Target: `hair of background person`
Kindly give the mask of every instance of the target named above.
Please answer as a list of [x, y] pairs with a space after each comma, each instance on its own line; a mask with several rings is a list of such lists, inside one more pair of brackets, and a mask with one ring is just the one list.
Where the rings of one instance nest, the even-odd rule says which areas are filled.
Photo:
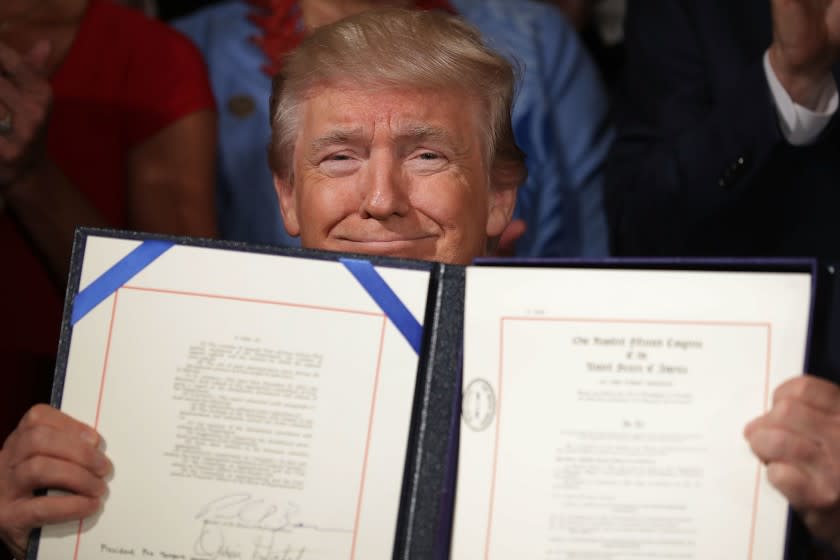
[[274, 77], [270, 105], [272, 136], [269, 148], [269, 160], [274, 172], [287, 180], [293, 180], [292, 158], [299, 125], [299, 107], [308, 94], [323, 86], [350, 84], [370, 90], [393, 88], [464, 92], [481, 103], [485, 112], [480, 117], [488, 126], [485, 147], [490, 167], [503, 163], [515, 169], [521, 181], [525, 177], [524, 154], [515, 143], [511, 121], [511, 110], [517, 73], [510, 63], [483, 43], [479, 31], [459, 18], [442, 12], [387, 8], [366, 11], [317, 29], [285, 58], [282, 70]]

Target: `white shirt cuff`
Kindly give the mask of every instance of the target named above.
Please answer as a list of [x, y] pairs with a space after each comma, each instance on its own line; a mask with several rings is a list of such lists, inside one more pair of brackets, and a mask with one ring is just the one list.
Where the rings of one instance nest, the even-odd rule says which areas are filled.
[[783, 135], [790, 144], [799, 146], [808, 144], [814, 141], [828, 124], [838, 107], [838, 92], [836, 84], [833, 78], [827, 81], [825, 86], [818, 99], [816, 109], [813, 111], [794, 102], [783, 86], [770, 65], [768, 49], [765, 53], [763, 60], [764, 70], [778, 114], [780, 126]]

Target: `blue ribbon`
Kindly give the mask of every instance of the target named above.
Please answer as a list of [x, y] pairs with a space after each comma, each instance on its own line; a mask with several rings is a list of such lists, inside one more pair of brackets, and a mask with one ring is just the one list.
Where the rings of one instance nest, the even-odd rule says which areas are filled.
[[340, 262], [348, 269], [404, 337], [418, 355], [420, 352], [423, 334], [423, 327], [412, 314], [372, 265], [369, 261], [357, 259], [341, 258]]
[[71, 317], [71, 324], [74, 325], [93, 309], [165, 252], [173, 246], [173, 242], [161, 241], [145, 241], [115, 264], [84, 289], [77, 294], [73, 302]]

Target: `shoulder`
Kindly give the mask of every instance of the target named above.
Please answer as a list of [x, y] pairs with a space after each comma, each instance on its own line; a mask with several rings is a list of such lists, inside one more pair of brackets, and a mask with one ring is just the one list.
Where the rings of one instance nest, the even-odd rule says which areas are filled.
[[201, 55], [188, 38], [178, 31], [163, 22], [148, 17], [137, 10], [118, 4], [112, 0], [92, 0], [86, 17], [89, 36], [98, 37], [98, 45], [109, 58], [121, 58], [123, 62], [130, 65], [134, 63], [146, 65], [151, 63], [165, 67], [182, 65], [203, 66]]
[[200, 110], [213, 109], [215, 105], [203, 57], [189, 39], [163, 22], [149, 18], [139, 11], [119, 5], [111, 0], [92, 0], [78, 42], [79, 58], [87, 61], [86, 68], [76, 73], [83, 73], [118, 106], [128, 109], [124, 114], [125, 136], [132, 146], [184, 116]]

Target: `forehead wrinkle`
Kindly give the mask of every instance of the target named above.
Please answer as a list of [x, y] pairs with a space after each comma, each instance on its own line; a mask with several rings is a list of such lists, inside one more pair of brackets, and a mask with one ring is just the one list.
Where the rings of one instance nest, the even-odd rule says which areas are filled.
[[408, 124], [398, 126], [395, 136], [398, 143], [412, 145], [427, 142], [442, 144], [450, 150], [456, 157], [462, 157], [469, 152], [469, 143], [460, 135], [454, 134], [447, 128], [425, 123], [406, 123]]
[[336, 128], [328, 131], [324, 134], [317, 137], [310, 142], [309, 147], [309, 153], [317, 153], [326, 148], [336, 145], [360, 142], [365, 136], [364, 130], [360, 127], [354, 127], [352, 128]]

